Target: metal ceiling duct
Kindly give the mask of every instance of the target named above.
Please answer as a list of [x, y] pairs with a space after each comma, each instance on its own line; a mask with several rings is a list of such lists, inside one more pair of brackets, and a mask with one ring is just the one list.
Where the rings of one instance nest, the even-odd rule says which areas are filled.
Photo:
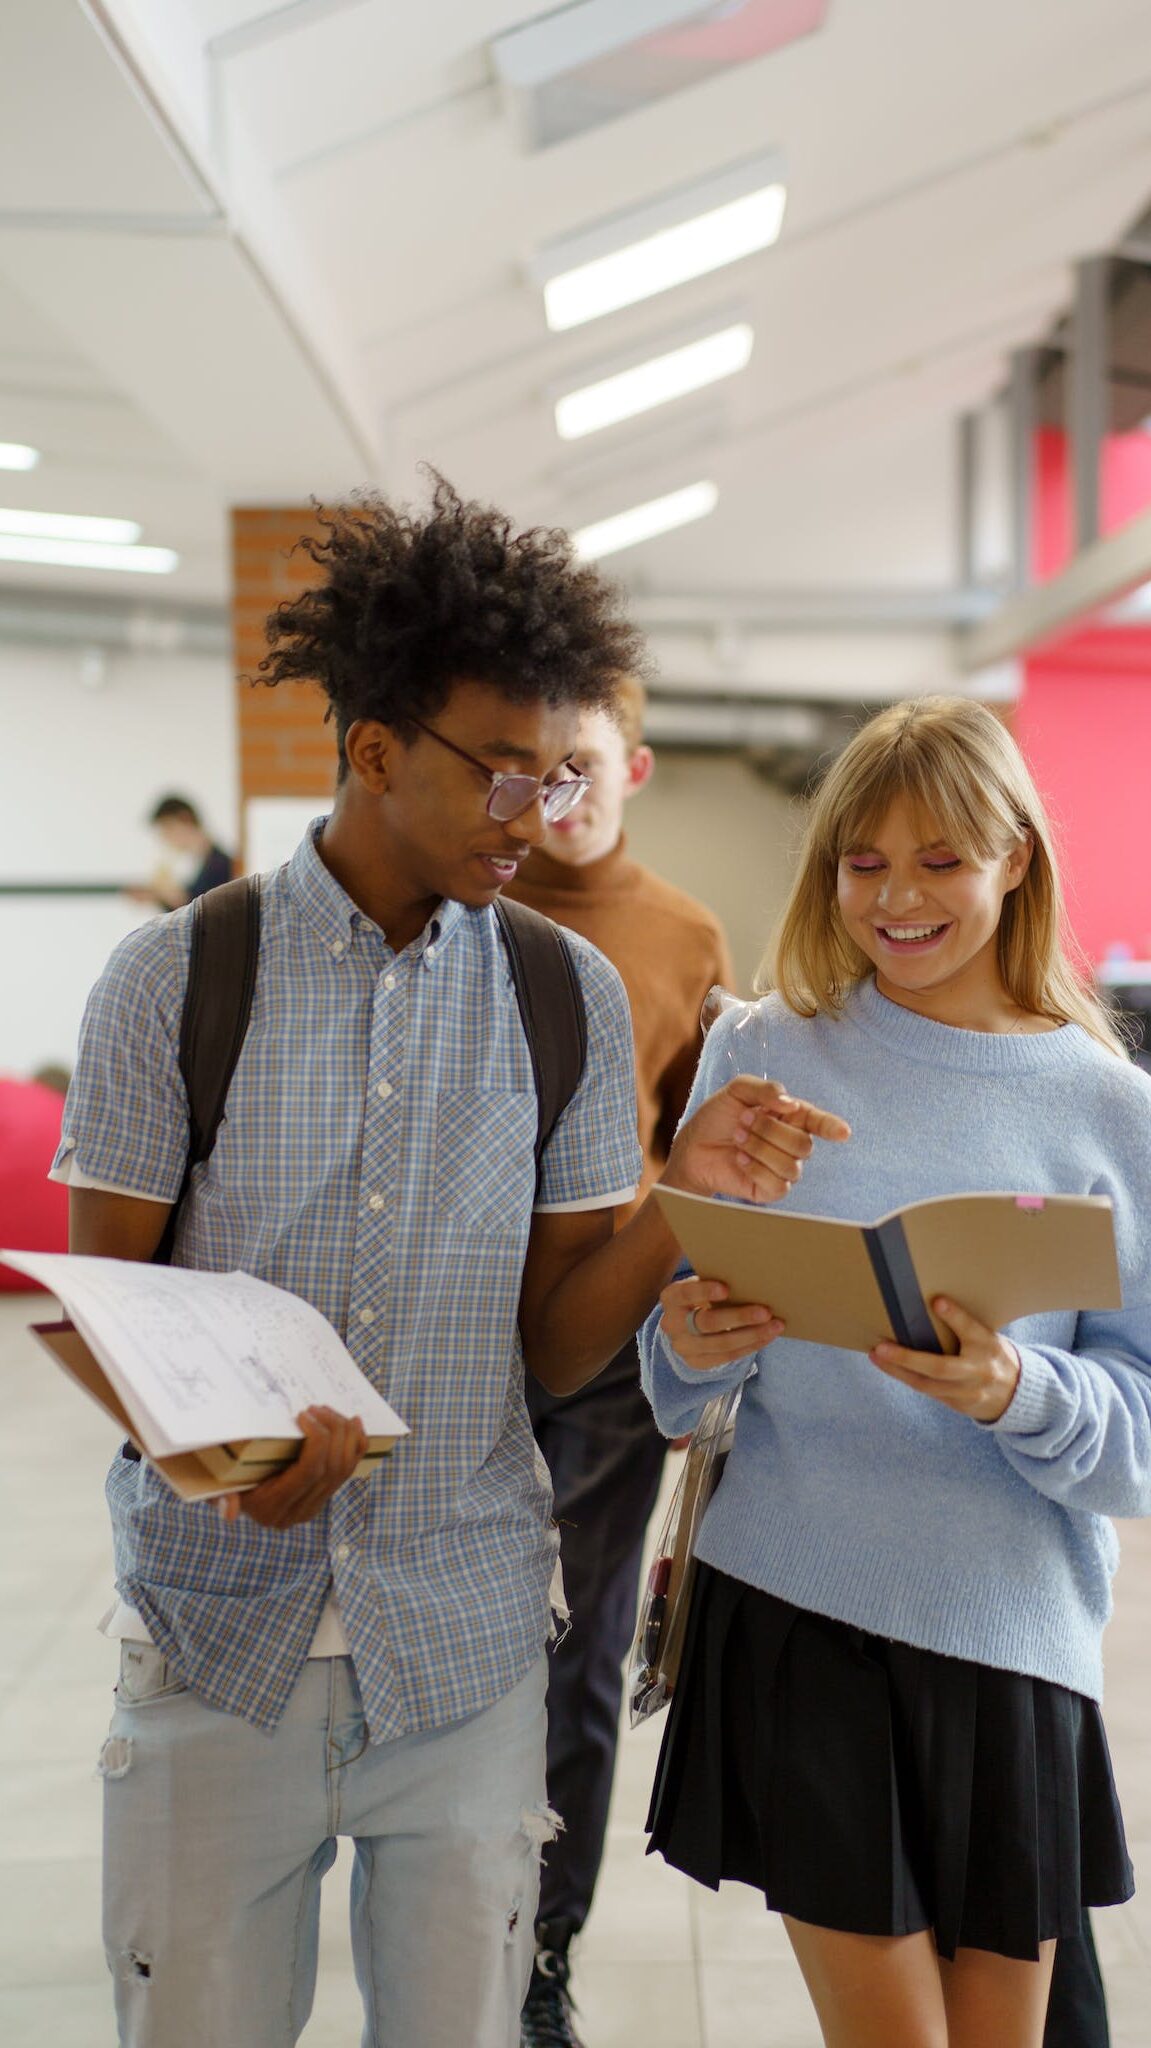
[[224, 607], [210, 606], [159, 607], [95, 596], [70, 598], [62, 593], [49, 595], [18, 588], [0, 588], [0, 642], [94, 648], [134, 652], [230, 656], [232, 647], [230, 619]]

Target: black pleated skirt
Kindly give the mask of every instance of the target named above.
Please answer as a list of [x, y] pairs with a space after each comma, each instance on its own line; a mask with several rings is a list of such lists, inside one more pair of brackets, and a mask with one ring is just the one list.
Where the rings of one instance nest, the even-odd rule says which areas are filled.
[[730, 1878], [762, 1889], [767, 1906], [807, 1923], [865, 1934], [908, 1934], [930, 1929], [941, 1956], [969, 1947], [1035, 1960], [1042, 1940], [1079, 1933], [1082, 1907], [1122, 1902], [1135, 1888], [1101, 1717], [1094, 1702], [1057, 1685], [896, 1643], [801, 1609], [701, 1564], [696, 1580], [683, 1664], [662, 1749], [648, 1822], [651, 1851], [711, 1888]]

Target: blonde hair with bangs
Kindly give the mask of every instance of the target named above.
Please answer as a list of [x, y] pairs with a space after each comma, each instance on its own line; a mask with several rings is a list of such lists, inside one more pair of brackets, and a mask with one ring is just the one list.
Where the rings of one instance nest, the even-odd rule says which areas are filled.
[[1001, 857], [1022, 840], [1031, 839], [1032, 857], [1020, 885], [1005, 896], [997, 935], [1000, 974], [1007, 994], [1025, 1013], [1078, 1024], [1108, 1050], [1127, 1058], [1128, 1048], [1110, 1015], [1072, 964], [1050, 824], [1022, 756], [1000, 720], [983, 706], [963, 699], [926, 697], [889, 706], [864, 725], [833, 764], [812, 802], [793, 883], [773, 942], [755, 978], [757, 994], [774, 988], [798, 1015], [838, 1014], [855, 986], [871, 974], [873, 965], [845, 931], [838, 909], [837, 874], [843, 853], [865, 844], [895, 802], [900, 800], [933, 825], [960, 858], [984, 864]]

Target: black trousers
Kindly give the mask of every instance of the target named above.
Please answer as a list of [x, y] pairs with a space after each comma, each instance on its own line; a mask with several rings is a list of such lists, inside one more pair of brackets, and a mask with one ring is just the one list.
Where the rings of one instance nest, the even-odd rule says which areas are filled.
[[552, 1475], [571, 1630], [552, 1655], [548, 1691], [547, 1781], [549, 1802], [563, 1818], [564, 1830], [544, 1853], [538, 1921], [566, 1921], [574, 1933], [586, 1920], [601, 1863], [614, 1769], [622, 1690], [622, 1667], [634, 1628], [644, 1533], [658, 1494], [665, 1449], [640, 1386], [637, 1348], [633, 1340], [589, 1386], [569, 1398], [550, 1397], [529, 1375], [528, 1404], [536, 1437]]
[[1080, 1938], [1060, 1941], [1057, 1946], [1043, 2048], [1109, 2048], [1110, 2036], [1102, 1979], [1088, 1913], [1083, 1913], [1083, 1930]]

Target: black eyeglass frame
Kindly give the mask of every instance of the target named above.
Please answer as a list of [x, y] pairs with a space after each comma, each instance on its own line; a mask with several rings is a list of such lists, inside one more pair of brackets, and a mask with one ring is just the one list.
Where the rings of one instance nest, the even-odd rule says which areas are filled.
[[591, 777], [580, 774], [569, 775], [551, 785], [538, 778], [508, 771], [495, 771], [429, 725], [409, 714], [410, 723], [478, 770], [491, 784], [485, 808], [488, 815], [499, 822], [510, 822], [524, 813], [538, 800], [542, 800], [544, 822], [550, 824], [567, 815], [583, 797], [591, 786]]

